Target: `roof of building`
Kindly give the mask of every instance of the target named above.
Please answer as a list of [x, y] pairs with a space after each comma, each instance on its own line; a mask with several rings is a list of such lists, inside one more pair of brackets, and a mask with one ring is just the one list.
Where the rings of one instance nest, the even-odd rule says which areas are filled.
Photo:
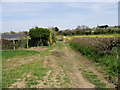
[[20, 39], [19, 38], [23, 35], [21, 34], [2, 34], [1, 37], [1, 39], [14, 40]]

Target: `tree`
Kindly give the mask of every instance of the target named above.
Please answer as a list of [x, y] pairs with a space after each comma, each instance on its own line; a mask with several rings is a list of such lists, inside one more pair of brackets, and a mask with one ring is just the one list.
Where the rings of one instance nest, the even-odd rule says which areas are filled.
[[84, 30], [89, 29], [89, 27], [85, 25], [80, 25], [82, 26], [77, 26], [76, 30]]
[[85, 25], [80, 25], [82, 26], [77, 26], [77, 28], [75, 30], [77, 35], [84, 34], [86, 33], [86, 30], [87, 32], [88, 33], [87, 29], [88, 31], [89, 29], [89, 27]]
[[28, 33], [22, 33], [22, 36], [21, 36], [19, 41], [17, 42], [16, 43], [16, 47], [24, 48], [28, 48], [28, 40], [30, 39], [28, 35], [26, 34]]
[[70, 35], [72, 34], [70, 30], [71, 29], [67, 29], [63, 31], [62, 30], [62, 34], [65, 36]]
[[2, 46], [1, 48], [4, 49], [13, 49], [13, 43], [8, 40], [2, 39], [1, 38], [0, 42]]
[[77, 26], [78, 27], [74, 30], [78, 31], [81, 30], [81, 26]]
[[81, 25], [81, 29], [84, 30], [89, 29], [89, 27], [85, 25]]
[[[31, 40], [32, 46], [36, 45], [34, 46], [39, 46], [48, 45], [48, 44], [50, 40], [50, 36], [51, 38], [50, 34], [50, 30], [46, 28], [42, 28], [36, 27], [35, 28], [31, 28], [29, 31], [29, 37], [30, 35], [32, 42]], [[52, 34], [51, 33], [51, 35], [52, 35]]]
[[55, 27], [54, 29], [57, 33], [59, 31], [58, 27]]
[[16, 32], [12, 31], [10, 31], [10, 34], [16, 34]]
[[18, 32], [24, 35], [28, 35], [28, 31], [20, 31], [22, 32]]

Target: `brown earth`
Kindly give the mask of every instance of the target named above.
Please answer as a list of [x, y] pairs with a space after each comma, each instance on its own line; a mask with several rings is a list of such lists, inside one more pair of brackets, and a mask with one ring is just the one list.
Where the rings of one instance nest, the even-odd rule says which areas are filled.
[[[80, 76], [80, 72], [82, 71], [78, 70], [80, 66], [81, 67], [86, 67], [84, 68], [92, 72], [99, 77], [99, 78], [102, 82], [106, 83], [107, 87], [112, 88], [116, 87], [115, 86], [115, 85], [109, 82], [103, 77], [105, 77], [102, 73], [98, 72], [101, 70], [95, 67], [95, 62], [91, 62], [93, 61], [87, 59], [80, 55], [80, 53], [78, 53], [75, 51], [65, 46], [65, 49], [63, 49], [63, 52], [66, 52], [67, 57], [62, 57], [64, 58], [60, 60], [63, 60], [61, 62], [65, 64], [66, 63], [67, 64], [68, 62], [69, 66], [69, 67], [65, 65], [64, 65], [66, 68], [71, 70], [70, 73], [71, 71], [74, 78], [76, 75], [76, 81], [74, 82], [77, 82], [81, 81], [81, 83], [82, 83], [84, 87], [90, 87], [92, 86], [88, 83], [87, 82], [85, 79], [81, 79], [83, 78], [81, 74]], [[78, 78], [77, 76], [78, 74]]]
[[25, 50], [36, 51], [38, 52], [43, 51], [49, 49], [47, 48], [40, 48], [42, 49], [34, 48], [30, 48], [28, 49], [22, 49]]

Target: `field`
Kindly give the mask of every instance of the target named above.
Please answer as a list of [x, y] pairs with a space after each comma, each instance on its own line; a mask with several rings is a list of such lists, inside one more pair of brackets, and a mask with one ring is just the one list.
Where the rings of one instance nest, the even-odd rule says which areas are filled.
[[119, 39], [111, 38], [97, 38], [92, 36], [91, 38], [89, 37], [76, 37], [71, 40], [71, 41], [64, 43], [61, 39], [51, 46], [33, 47], [27, 49], [19, 50], [2, 50], [2, 80], [2, 87], [5, 88], [77, 88], [107, 88], [114, 88], [117, 84], [117, 70], [118, 66], [116, 57], [118, 57], [118, 55], [117, 50], [120, 49], [116, 46], [113, 46], [112, 49], [106, 47], [111, 47], [111, 43], [114, 45], [118, 41], [115, 41]]
[[94, 2], [90, 2], [89, 0], [76, 0], [73, 3], [73, 0], [68, 0], [64, 1], [60, 0], [56, 0], [47, 2], [38, 0], [30, 0], [30, 2], [27, 0], [1, 0], [1, 12], [0, 10], [1, 18], [1, 27], [0, 38], [0, 89], [3, 90], [32, 89], [38, 90], [41, 89], [49, 89], [53, 90], [62, 89], [72, 90], [76, 89], [89, 89], [93, 90], [106, 89], [120, 90], [120, 37], [120, 24], [116, 22], [118, 16], [120, 16], [120, 13], [115, 12], [120, 10], [120, 1], [118, 4], [116, 0], [113, 3], [109, 0], [98, 2], [100, 0], [94, 0]]
[[[44, 87], [42, 88], [53, 87], [58, 87], [56, 86], [58, 85], [54, 84], [57, 77], [59, 78], [57, 79], [61, 79], [62, 78], [58, 75], [55, 76], [55, 72], [54, 74], [53, 67], [51, 65], [52, 61], [48, 60], [50, 59], [51, 52], [50, 50], [54, 47], [41, 47], [35, 48], [35, 47], [28, 50], [4, 50], [2, 51], [3, 61], [3, 65], [2, 69], [3, 69], [2, 77], [3, 75], [2, 80], [3, 81], [2, 86], [3, 88], [7, 87], [16, 88], [14, 87], [20, 88], [24, 87], [28, 88], [32, 87], [30, 88]], [[59, 82], [59, 88], [61, 84], [62, 85], [62, 86], [67, 87], [67, 86], [66, 84], [62, 84], [63, 83], [67, 81], [67, 78], [66, 78], [62, 76], [63, 80], [64, 81]], [[56, 45], [60, 48], [61, 48], [61, 46], [60, 44]], [[63, 74], [61, 70], [60, 72]], [[58, 82], [57, 80], [56, 84]], [[43, 49], [46, 48], [48, 49]], [[36, 50], [37, 48], [37, 52]], [[55, 80], [54, 78], [55, 77]], [[51, 80], [52, 79], [54, 80]]]
[[102, 34], [100, 35], [79, 35], [71, 36], [67, 36], [67, 39], [71, 39], [75, 37], [120, 37], [120, 34]]
[[[38, 52], [33, 51], [19, 50], [6, 50], [8, 51], [4, 50], [6, 51], [2, 51], [3, 59], [3, 87], [9, 87], [11, 84], [16, 82], [16, 80], [20, 78], [21, 79], [17, 81], [21, 81], [25, 78], [24, 77], [26, 77], [27, 82], [28, 81], [30, 80], [32, 81], [27, 83], [29, 87], [29, 84], [34, 84], [37, 82], [34, 82], [34, 79], [36, 78], [30, 77], [28, 79], [27, 81], [27, 77], [26, 75], [29, 73], [31, 73], [36, 75], [40, 74], [41, 75], [45, 74], [43, 72], [48, 70], [46, 69], [41, 67], [43, 66], [42, 63], [38, 63], [38, 62], [42, 62], [43, 61], [36, 58], [34, 57], [39, 55]], [[35, 68], [38, 68], [36, 70], [38, 71], [36, 72], [35, 73]], [[21, 77], [22, 75], [23, 77]], [[32, 57], [34, 58], [31, 58]], [[33, 63], [35, 64], [32, 64]], [[30, 68], [31, 67], [33, 68]]]

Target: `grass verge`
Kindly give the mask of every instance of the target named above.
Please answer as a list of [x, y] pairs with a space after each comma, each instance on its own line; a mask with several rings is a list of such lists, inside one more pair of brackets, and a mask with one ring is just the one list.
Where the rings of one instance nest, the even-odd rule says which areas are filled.
[[99, 80], [98, 77], [98, 76], [94, 74], [94, 73], [87, 70], [81, 67], [78, 69], [82, 71], [83, 78], [84, 77], [85, 78], [93, 84], [97, 86], [94, 88], [106, 88], [107, 87], [105, 83], [101, 82], [100, 78]]

